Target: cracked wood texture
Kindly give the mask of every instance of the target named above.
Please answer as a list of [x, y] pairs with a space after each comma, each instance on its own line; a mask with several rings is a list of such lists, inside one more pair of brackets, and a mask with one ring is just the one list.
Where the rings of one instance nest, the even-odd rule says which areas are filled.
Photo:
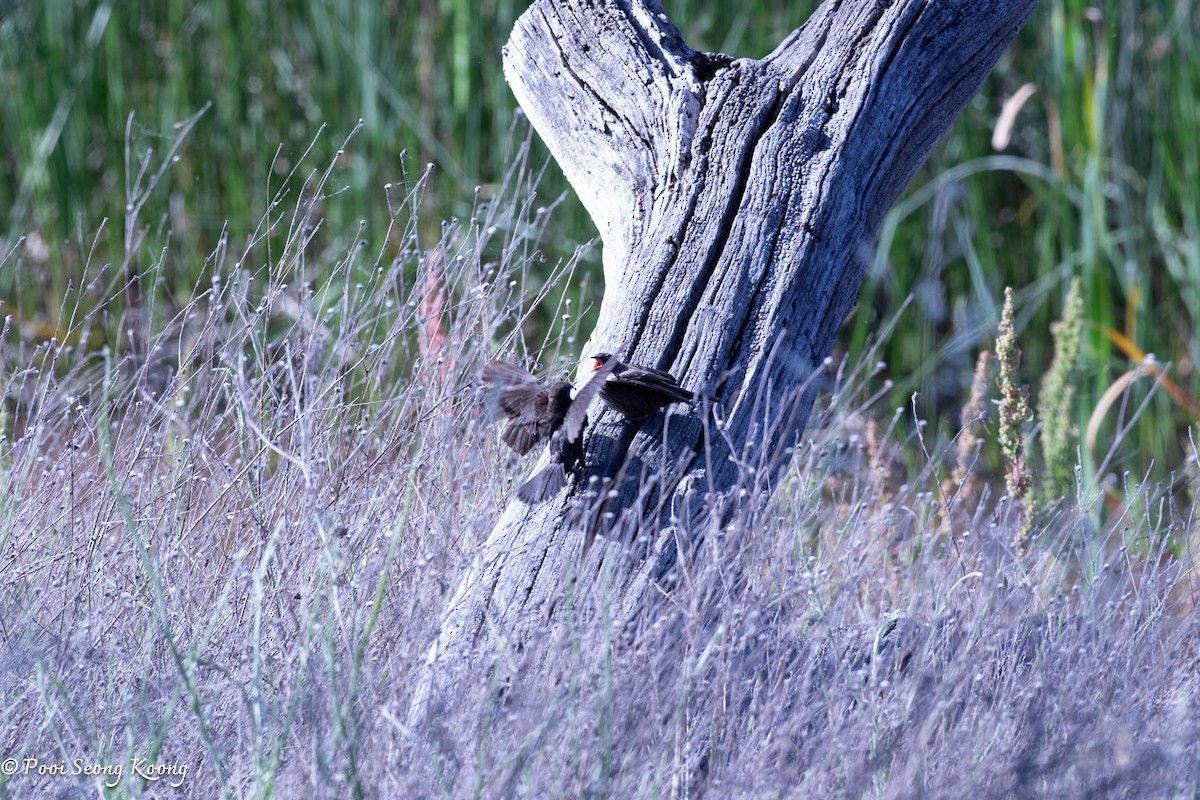
[[504, 51], [505, 73], [519, 103], [569, 179], [601, 232], [606, 290], [596, 328], [581, 355], [620, 350], [626, 360], [667, 369], [707, 401], [695, 410], [679, 405], [637, 427], [593, 407], [588, 444], [588, 476], [606, 481], [600, 498], [583, 483], [569, 496], [534, 508], [515, 502], [506, 509], [450, 602], [416, 704], [444, 703], [470, 655], [507, 645], [498, 661], [519, 661], [535, 639], [555, 630], [568, 605], [577, 613], [588, 593], [613, 592], [616, 614], [635, 620], [648, 592], [669, 591], [673, 566], [696, 556], [700, 532], [721, 530], [741, 497], [762, 495], [785, 468], [807, 420], [822, 367], [855, 300], [882, 216], [968, 102], [1036, 5], [1036, 0], [904, 0], [824, 3], [806, 23], [760, 61], [693, 52], [656, 2], [641, 0], [537, 0], [519, 20]]

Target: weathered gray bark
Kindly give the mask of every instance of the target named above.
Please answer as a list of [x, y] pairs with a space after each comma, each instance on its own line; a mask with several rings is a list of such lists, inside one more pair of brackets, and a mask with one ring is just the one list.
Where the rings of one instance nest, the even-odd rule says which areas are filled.
[[[623, 589], [623, 613], [634, 615], [654, 576], [661, 576], [701, 519], [720, 520], [731, 498], [769, 491], [805, 426], [820, 370], [856, 298], [878, 223], [1032, 12], [1037, 0], [896, 0], [892, 2], [828, 2], [763, 60], [732, 60], [691, 51], [654, 0], [538, 0], [520, 19], [505, 50], [505, 72], [518, 100], [595, 220], [603, 239], [606, 292], [596, 328], [580, 356], [620, 349], [628, 360], [670, 369], [683, 385], [710, 396], [712, 407], [694, 410], [678, 407], [638, 428], [607, 412], [594, 419], [587, 443], [590, 474], [617, 477], [600, 510], [576, 497], [535, 508], [514, 503], [504, 513], [452, 602], [431, 659], [432, 690], [454, 683], [455, 662], [481, 640], [521, 644], [534, 629], [553, 627], [561, 601], [593, 587], [603, 559], [618, 553], [640, 578]], [[643, 547], [627, 546], [634, 533]]]

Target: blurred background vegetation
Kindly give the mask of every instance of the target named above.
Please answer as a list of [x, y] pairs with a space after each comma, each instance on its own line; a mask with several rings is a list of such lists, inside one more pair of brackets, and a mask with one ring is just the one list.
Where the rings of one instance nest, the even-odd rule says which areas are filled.
[[[390, 249], [388, 185], [409, 186], [431, 164], [417, 236], [436, 244], [442, 220], [471, 217], [500, 182], [526, 132], [501, 73], [501, 46], [526, 3], [515, 0], [278, 0], [103, 2], [92, 0], [0, 1], [0, 301], [18, 323], [8, 335], [53, 336], [69, 294], [89, 291], [84, 268], [159, 269], [155, 302], [167, 314], [209, 282], [218, 251], [245, 251], [248, 268], [271, 262], [267, 250], [246, 248], [287, 176], [336, 165], [314, 247], [340, 254], [361, 238], [376, 251]], [[1060, 316], [1071, 277], [1081, 277], [1086, 320], [1075, 422], [1083, 432], [1105, 392], [1152, 352], [1171, 383], [1156, 383], [1153, 371], [1140, 372], [1089, 443], [1080, 441], [1086, 475], [1119, 437], [1114, 463], [1182, 483], [1193, 452], [1188, 437], [1200, 388], [1195, 322], [1200, 311], [1200, 147], [1200, 59], [1196, 51], [1200, 9], [1189, 2], [1043, 0], [1034, 17], [887, 220], [857, 311], [847, 322], [840, 349], [853, 360], [884, 322], [898, 316], [897, 329], [882, 345], [895, 406], [907, 406], [913, 392], [944, 438], [955, 434], [978, 350], [992, 347], [1004, 286], [1013, 286], [1026, 379], [1036, 387], [1051, 358], [1050, 324]], [[814, 2], [664, 0], [665, 9], [693, 47], [752, 57], [763, 56], [811, 13]], [[596, 234], [552, 163], [538, 189], [542, 203], [556, 206], [543, 241], [546, 275]], [[151, 174], [176, 141], [179, 124], [203, 110], [153, 193], [137, 178], [147, 151]], [[592, 305], [600, 296], [598, 247], [582, 257]], [[89, 302], [113, 304], [105, 318], [119, 317], [122, 294], [96, 292]], [[535, 141], [532, 164], [549, 160]], [[131, 225], [128, 208], [144, 201]], [[128, 237], [145, 237], [133, 252]]]

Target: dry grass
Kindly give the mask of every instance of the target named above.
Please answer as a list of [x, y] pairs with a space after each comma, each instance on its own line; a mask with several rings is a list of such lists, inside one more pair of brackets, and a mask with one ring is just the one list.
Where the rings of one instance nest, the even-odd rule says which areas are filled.
[[[104, 778], [72, 775], [76, 763], [125, 765], [110, 797], [853, 797], [1194, 796], [1200, 789], [1195, 508], [1147, 487], [1129, 487], [1123, 508], [1105, 511], [1100, 490], [1081, 490], [1048, 518], [1025, 557], [1012, 552], [1021, 515], [988, 497], [984, 480], [965, 493], [943, 495], [956, 443], [926, 442], [908, 410], [880, 411], [881, 375], [861, 370], [835, 375], [785, 483], [768, 503], [748, 498], [726, 528], [685, 531], [705, 544], [682, 561], [674, 590], [620, 625], [611, 592], [573, 598], [559, 625], [526, 642], [476, 653], [454, 703], [433, 725], [410, 726], [406, 713], [447, 598], [528, 465], [515, 465], [480, 419], [475, 377], [491, 351], [524, 352], [518, 321], [537, 289], [524, 283], [546, 215], [532, 208], [528, 174], [519, 160], [501, 197], [433, 242], [418, 241], [419, 181], [391, 188], [395, 224], [385, 253], [312, 253], [313, 209], [327, 190], [322, 174], [293, 186], [294, 211], [270, 215], [244, 254], [214, 253], [214, 279], [179, 310], [148, 309], [147, 353], [137, 358], [98, 355], [78, 346], [6, 337], [1, 365], [8, 413], [0, 458], [0, 757], [65, 765], [65, 777], [26, 771], [0, 779], [0, 796], [100, 795]], [[134, 764], [187, 767], [178, 790], [131, 775]], [[570, 323], [539, 350], [572, 352]], [[75, 320], [72, 341], [100, 317]]]

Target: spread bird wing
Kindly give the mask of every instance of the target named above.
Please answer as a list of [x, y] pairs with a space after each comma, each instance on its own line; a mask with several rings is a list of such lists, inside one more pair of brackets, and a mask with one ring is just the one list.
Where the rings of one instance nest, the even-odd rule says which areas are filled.
[[563, 422], [564, 432], [568, 441], [577, 441], [581, 435], [586, 419], [586, 415], [588, 408], [601, 390], [604, 384], [619, 362], [615, 355], [593, 373], [593, 377], [577, 392]]
[[547, 415], [522, 414], [511, 417], [506, 425], [501, 438], [509, 447], [521, 455], [526, 454], [552, 434], [553, 423]]
[[502, 387], [543, 387], [542, 383], [533, 375], [525, 369], [505, 361], [493, 360], [486, 364], [483, 371], [483, 379], [488, 383]]
[[553, 432], [550, 389], [524, 369], [502, 361], [492, 361], [485, 366], [483, 378], [498, 388], [498, 406], [509, 420], [501, 436], [506, 445], [521, 455], [525, 455]]

